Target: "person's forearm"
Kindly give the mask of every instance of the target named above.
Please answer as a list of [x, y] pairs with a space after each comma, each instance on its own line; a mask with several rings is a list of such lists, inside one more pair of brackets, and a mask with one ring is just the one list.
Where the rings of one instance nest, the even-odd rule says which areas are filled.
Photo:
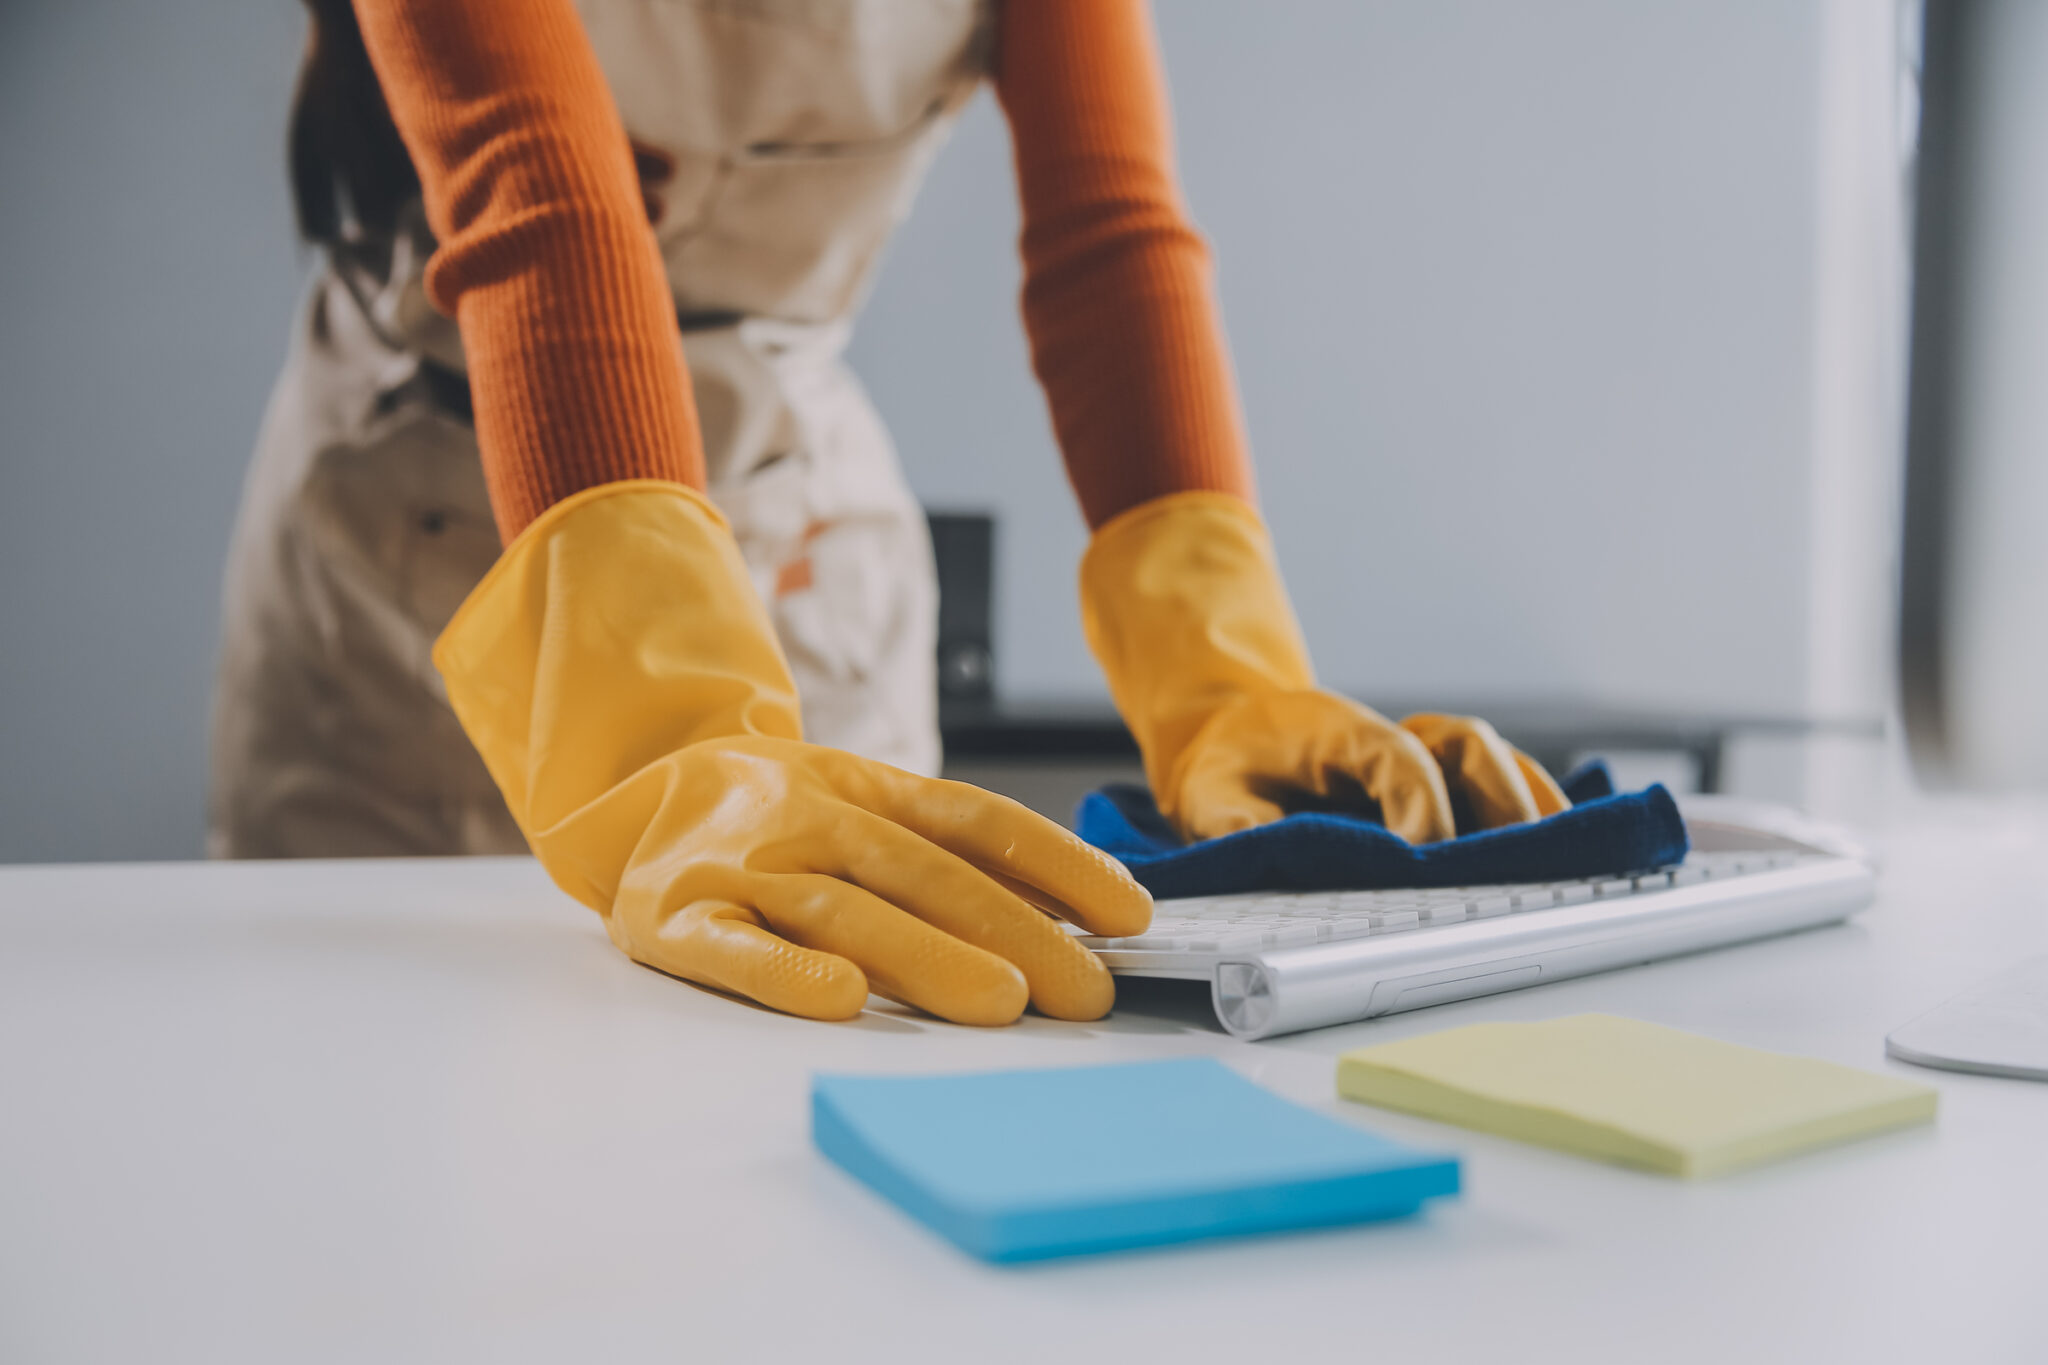
[[631, 478], [657, 478], [703, 488], [704, 462], [694, 406], [661, 260], [644, 213], [625, 130], [571, 0], [355, 0], [363, 35], [396, 124], [419, 171], [430, 223], [441, 242], [426, 277], [431, 298], [459, 322], [472, 385], [479, 445], [500, 531], [507, 542], [547, 507], [584, 488]]
[[1072, 481], [1091, 528], [1146, 501], [1172, 493], [1207, 489], [1252, 498], [1253, 482], [1237, 396], [1216, 304], [1206, 246], [1187, 219], [1174, 172], [1164, 80], [1145, 0], [1032, 0], [1003, 6], [995, 85], [1012, 130], [1024, 220], [1025, 316], [1035, 362]]

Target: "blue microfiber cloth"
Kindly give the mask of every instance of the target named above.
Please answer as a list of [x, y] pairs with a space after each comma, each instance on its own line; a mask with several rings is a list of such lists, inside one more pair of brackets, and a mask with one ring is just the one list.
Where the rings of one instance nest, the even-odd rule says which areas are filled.
[[1676, 802], [1661, 784], [1618, 795], [1604, 763], [1582, 765], [1561, 784], [1573, 807], [1532, 824], [1483, 831], [1417, 847], [1365, 816], [1317, 812], [1296, 814], [1257, 828], [1193, 844], [1182, 843], [1144, 786], [1116, 783], [1085, 796], [1077, 811], [1079, 837], [1118, 858], [1156, 898], [1258, 892], [1354, 890], [1573, 880], [1635, 873], [1679, 862], [1690, 845]]

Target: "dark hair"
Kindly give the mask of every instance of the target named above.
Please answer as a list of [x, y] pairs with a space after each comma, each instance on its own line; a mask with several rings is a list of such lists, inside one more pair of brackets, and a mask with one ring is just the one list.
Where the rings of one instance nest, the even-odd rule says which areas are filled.
[[392, 121], [349, 0], [304, 0], [310, 19], [308, 42], [291, 108], [288, 141], [289, 170], [299, 231], [308, 241], [331, 247], [339, 244], [345, 234], [385, 240], [395, 235], [398, 213], [421, 191], [417, 173]]

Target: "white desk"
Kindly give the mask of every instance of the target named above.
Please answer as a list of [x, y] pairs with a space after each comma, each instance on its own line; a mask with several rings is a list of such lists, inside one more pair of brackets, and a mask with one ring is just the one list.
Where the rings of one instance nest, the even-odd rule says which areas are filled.
[[[1263, 1044], [1236, 1044], [1209, 1023], [1206, 1002], [1165, 984], [1131, 991], [1110, 1022], [973, 1031], [888, 1012], [829, 1027], [752, 1010], [630, 965], [605, 942], [596, 922], [520, 861], [0, 869], [0, 1361], [951, 1361], [1209, 1360], [2044, 1361], [2048, 1350], [2048, 1086], [1914, 1071], [1943, 1092], [1939, 1124], [1693, 1187], [1336, 1102], [1331, 1057], [1346, 1047], [1475, 1020], [1610, 1010], [1752, 1044], [1883, 1069], [1887, 1030], [2021, 955], [2048, 951], [2048, 822], [1971, 823], [1940, 814], [1894, 837], [1882, 900], [1860, 925]], [[1468, 1192], [1415, 1222], [1005, 1269], [976, 1264], [909, 1222], [814, 1155], [807, 1138], [807, 1078], [812, 1069], [917, 1070], [1065, 1064], [1212, 1052], [1277, 1091], [1398, 1136], [1463, 1152]]]

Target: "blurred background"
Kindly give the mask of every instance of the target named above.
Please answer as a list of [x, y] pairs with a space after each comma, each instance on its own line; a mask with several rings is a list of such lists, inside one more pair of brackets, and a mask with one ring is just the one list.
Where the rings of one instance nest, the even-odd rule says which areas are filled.
[[[1212, 244], [1269, 520], [1324, 681], [1391, 710], [1438, 705], [1500, 712], [1561, 751], [1614, 753], [1622, 768], [1871, 820], [1899, 785], [1890, 667], [1904, 305], [1905, 159], [1913, 125], [1911, 25], [1893, 0], [1291, 0], [1160, 0], [1187, 195]], [[0, 8], [0, 464], [0, 861], [198, 857], [203, 843], [206, 726], [222, 564], [243, 470], [311, 256], [294, 241], [284, 172], [283, 123], [304, 29], [296, 3], [207, 6], [11, 0]], [[1102, 685], [1081, 639], [1072, 582], [1085, 530], [1066, 487], [1017, 318], [1016, 210], [1005, 129], [985, 93], [968, 113], [895, 243], [852, 350], [928, 507], [992, 519], [992, 694], [959, 737], [955, 773], [1015, 785], [1055, 808], [1072, 793], [1031, 787], [1031, 769], [1068, 764], [1067, 785], [1119, 769]]]

